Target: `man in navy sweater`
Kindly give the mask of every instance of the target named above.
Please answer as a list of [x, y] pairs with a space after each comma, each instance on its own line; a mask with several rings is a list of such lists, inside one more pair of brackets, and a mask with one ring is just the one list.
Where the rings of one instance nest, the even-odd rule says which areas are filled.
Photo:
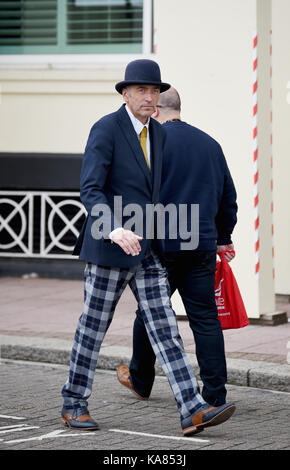
[[[175, 239], [170, 239], [169, 226], [166, 226], [164, 261], [168, 273], [171, 295], [177, 289], [182, 299], [194, 337], [201, 378], [203, 384], [202, 397], [213, 406], [220, 406], [226, 402], [226, 387], [227, 375], [223, 333], [218, 319], [215, 301], [215, 286], [216, 252], [227, 251], [226, 258], [229, 262], [234, 256], [231, 235], [237, 220], [237, 208], [235, 187], [220, 145], [206, 133], [182, 121], [180, 115], [181, 103], [177, 91], [172, 87], [160, 96], [157, 110], [153, 117], [162, 123], [167, 135], [164, 151], [160, 198], [163, 205], [174, 203], [178, 208], [180, 204], [199, 204], [199, 241], [196, 250], [185, 251], [181, 244], [184, 240], [179, 236]], [[141, 399], [147, 399], [151, 392], [155, 375], [155, 355], [149, 341], [140, 312], [137, 311], [134, 327], [133, 344], [133, 354], [129, 368], [121, 363], [117, 370], [118, 380]]]

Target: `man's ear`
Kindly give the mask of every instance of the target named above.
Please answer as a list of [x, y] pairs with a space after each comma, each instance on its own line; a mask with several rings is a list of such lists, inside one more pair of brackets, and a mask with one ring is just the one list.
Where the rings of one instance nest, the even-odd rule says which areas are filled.
[[158, 120], [158, 118], [160, 114], [160, 112], [158, 106], [156, 106], [155, 109], [154, 113], [151, 115], [151, 117], [157, 120]]
[[122, 91], [122, 95], [125, 102], [128, 103], [128, 90], [125, 88], [123, 88]]

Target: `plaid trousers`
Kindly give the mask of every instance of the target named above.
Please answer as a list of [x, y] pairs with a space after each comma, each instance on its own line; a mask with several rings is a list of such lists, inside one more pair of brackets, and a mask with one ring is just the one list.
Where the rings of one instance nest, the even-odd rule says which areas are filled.
[[163, 370], [167, 377], [176, 401], [181, 420], [192, 414], [205, 403], [200, 393], [199, 387], [193, 370], [184, 351], [182, 340], [179, 334], [176, 317], [171, 305], [169, 287], [166, 269], [162, 267], [158, 258], [152, 250], [136, 267], [126, 269], [106, 267], [88, 263], [85, 268], [84, 277], [84, 309], [77, 326], [71, 357], [69, 377], [62, 390], [64, 401], [63, 408], [72, 409], [88, 405], [87, 401], [91, 393], [100, 347], [112, 320], [117, 303], [126, 286], [129, 285], [136, 299], [143, 318], [153, 350]]

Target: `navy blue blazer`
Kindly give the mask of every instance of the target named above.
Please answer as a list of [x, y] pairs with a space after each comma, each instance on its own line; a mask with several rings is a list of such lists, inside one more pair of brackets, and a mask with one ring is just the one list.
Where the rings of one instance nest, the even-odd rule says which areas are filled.
[[[151, 172], [148, 168], [140, 144], [124, 104], [118, 111], [103, 117], [94, 124], [90, 132], [83, 159], [80, 182], [80, 196], [88, 214], [77, 241], [73, 254], [86, 261], [106, 266], [127, 268], [139, 264], [152, 244], [151, 237], [146, 238], [146, 204], [155, 204], [159, 202], [159, 192], [161, 179], [162, 159], [162, 151], [165, 139], [165, 132], [161, 125], [154, 119], [150, 119], [149, 127], [151, 147]], [[109, 232], [118, 227], [123, 226], [135, 213], [120, 218], [120, 214], [126, 205], [134, 203], [139, 205], [142, 210], [143, 238], [140, 243], [142, 252], [137, 256], [127, 255], [119, 246], [108, 239]], [[92, 235], [92, 228], [94, 229], [102, 217], [110, 224], [110, 228], [107, 232], [105, 223], [99, 227], [99, 235], [103, 238], [95, 239]], [[108, 219], [104, 213], [95, 213], [93, 208], [97, 204], [105, 204], [109, 209]], [[118, 211], [114, 211], [114, 196], [122, 196], [122, 203]], [[133, 226], [131, 231], [135, 232]]]

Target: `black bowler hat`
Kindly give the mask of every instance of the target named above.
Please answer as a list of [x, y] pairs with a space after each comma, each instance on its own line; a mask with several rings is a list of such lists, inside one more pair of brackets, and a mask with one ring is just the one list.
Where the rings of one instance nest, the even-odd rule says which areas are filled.
[[139, 59], [131, 62], [127, 65], [125, 72], [125, 79], [115, 85], [115, 89], [122, 95], [122, 89], [130, 85], [137, 84], [141, 84], [156, 85], [160, 87], [160, 91], [161, 93], [169, 89], [171, 85], [167, 83], [161, 83], [161, 75], [159, 65], [154, 61], [146, 59]]

